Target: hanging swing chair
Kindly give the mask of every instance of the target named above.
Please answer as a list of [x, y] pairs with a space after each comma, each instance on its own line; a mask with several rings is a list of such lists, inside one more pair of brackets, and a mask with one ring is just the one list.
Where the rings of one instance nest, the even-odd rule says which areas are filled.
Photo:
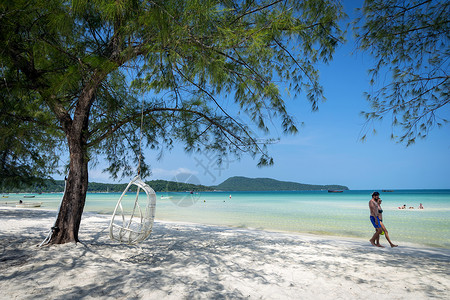
[[[144, 182], [143, 182], [138, 174], [128, 185], [117, 202], [114, 212], [113, 212], [109, 228], [109, 237], [113, 240], [128, 244], [136, 244], [146, 239], [151, 234], [155, 215], [156, 201], [156, 195], [153, 189]], [[133, 207], [132, 207], [127, 203], [122, 203], [127, 192], [133, 184], [137, 189]], [[146, 200], [139, 199], [141, 189], [146, 193]]]
[[[117, 203], [113, 213], [109, 227], [109, 235], [111, 239], [123, 243], [132, 244], [136, 244], [143, 241], [151, 234], [155, 215], [156, 201], [156, 195], [154, 190], [141, 179], [140, 174], [141, 169], [143, 125], [144, 109], [144, 100], [142, 100], [141, 107], [141, 116], [139, 148], [139, 155], [137, 171], [137, 176], [132, 179], [123, 192]], [[123, 201], [126, 194], [132, 185], [138, 187], [133, 205], [128, 201]], [[140, 199], [140, 191], [142, 189], [146, 195], [146, 199]]]

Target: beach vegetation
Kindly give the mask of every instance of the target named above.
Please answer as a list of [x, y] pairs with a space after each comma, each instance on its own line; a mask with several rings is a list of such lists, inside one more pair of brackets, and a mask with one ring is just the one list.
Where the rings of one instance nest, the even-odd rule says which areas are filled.
[[433, 128], [448, 124], [448, 110], [450, 95], [449, 91], [450, 85], [450, 2], [438, 0], [416, 0], [412, 1], [396, 0], [366, 0], [360, 11], [360, 17], [355, 23], [355, 32], [359, 50], [366, 51], [374, 57], [374, 63], [369, 72], [373, 90], [365, 94], [372, 107], [371, 111], [361, 112], [367, 119], [366, 127], [362, 139], [366, 138], [368, 132], [375, 128], [374, 122], [388, 118], [392, 126], [391, 138], [398, 142], [410, 145], [414, 143], [417, 138], [425, 138]]
[[[331, 59], [335, 49], [344, 39], [338, 23], [344, 16], [340, 2], [328, 0], [245, 1], [177, 0], [151, 1], [129, 0], [106, 1], [100, 0], [17, 0], [0, 2], [1, 81], [0, 118], [3, 142], [0, 151], [3, 184], [26, 179], [34, 181], [50, 175], [65, 165], [67, 184], [50, 242], [54, 244], [79, 241], [78, 234], [87, 193], [89, 168], [104, 157], [108, 163], [106, 170], [115, 178], [131, 176], [138, 171], [143, 178], [150, 173], [148, 159], [142, 155], [141, 146], [162, 151], [181, 144], [187, 152], [213, 152], [220, 156], [248, 154], [258, 159], [259, 166], [274, 164], [266, 148], [271, 140], [256, 139], [255, 128], [268, 133], [270, 121], [278, 120], [285, 133], [297, 133], [296, 122], [288, 112], [280, 87], [281, 82], [293, 96], [304, 94], [314, 111], [324, 98], [317, 65]], [[69, 162], [60, 160], [68, 152]]]
[[[19, 186], [11, 187], [7, 189], [0, 189], [0, 193], [59, 193], [64, 192], [65, 182], [64, 180], [44, 179], [38, 183], [30, 184], [32, 185], [24, 184]], [[213, 191], [214, 187], [173, 181], [159, 180], [152, 180], [145, 183], [147, 183], [156, 192], [175, 192], [198, 191]], [[88, 189], [88, 193], [122, 193], [128, 185], [124, 183], [123, 184], [105, 183], [89, 182]], [[137, 187], [133, 185], [127, 191], [132, 192], [137, 192]]]
[[[305, 184], [294, 182], [281, 181], [269, 178], [250, 178], [239, 176], [235, 176], [227, 179], [218, 185], [208, 186], [174, 181], [160, 180], [153, 180], [145, 182], [156, 192], [175, 192], [198, 191], [304, 191], [337, 190], [348, 190], [348, 187], [340, 185], [319, 185]], [[65, 184], [64, 180], [45, 179], [36, 183], [9, 187], [8, 189], [0, 188], [0, 193], [48, 193], [63, 192]], [[89, 182], [88, 188], [88, 192], [93, 193], [107, 193], [105, 192], [116, 193], [123, 192], [127, 186], [125, 183], [121, 184], [105, 183]], [[132, 186], [128, 189], [131, 193], [136, 191], [136, 186]]]

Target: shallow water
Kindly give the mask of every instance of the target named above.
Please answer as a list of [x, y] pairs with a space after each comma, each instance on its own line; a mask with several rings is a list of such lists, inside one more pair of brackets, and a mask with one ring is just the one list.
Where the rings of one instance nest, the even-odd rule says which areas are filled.
[[[369, 219], [368, 203], [372, 191], [345, 191], [341, 193], [330, 193], [321, 190], [320, 192], [230, 192], [172, 193], [157, 193], [156, 218], [162, 220], [188, 222], [270, 230], [330, 235], [370, 239], [374, 231]], [[450, 248], [450, 190], [400, 190], [392, 192], [381, 193], [383, 211], [383, 221], [388, 230], [392, 241], [400, 244], [404, 242], [437, 247]], [[87, 197], [85, 211], [109, 214], [113, 211], [120, 193], [89, 193]], [[42, 208], [57, 209], [63, 194], [45, 194], [35, 195], [35, 198], [23, 198], [23, 194], [10, 194], [1, 202], [15, 203], [22, 199], [28, 202], [43, 202]], [[135, 194], [131, 193], [122, 199], [124, 204], [130, 206], [134, 204]], [[404, 204], [415, 209], [401, 210], [397, 208]], [[421, 202], [426, 209], [417, 209]], [[380, 242], [387, 244], [383, 236]], [[141, 193], [140, 202], [143, 198]]]

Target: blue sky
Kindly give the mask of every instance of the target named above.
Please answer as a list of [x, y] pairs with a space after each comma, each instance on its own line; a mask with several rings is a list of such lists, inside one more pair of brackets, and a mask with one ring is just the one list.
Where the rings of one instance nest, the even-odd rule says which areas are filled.
[[[376, 123], [377, 134], [368, 136], [367, 141], [363, 142], [359, 140], [365, 119], [359, 113], [364, 110], [370, 110], [369, 103], [365, 100], [363, 93], [370, 90], [368, 71], [371, 65], [371, 60], [368, 54], [351, 55], [355, 43], [350, 39], [346, 45], [338, 49], [329, 65], [320, 68], [321, 80], [327, 100], [319, 105], [319, 111], [312, 112], [305, 98], [287, 98], [288, 111], [300, 122], [306, 123], [295, 136], [281, 134], [281, 130], [275, 126], [272, 131], [270, 137], [281, 137], [280, 142], [270, 146], [269, 151], [275, 162], [274, 166], [261, 168], [256, 167], [258, 161], [244, 155], [239, 162], [232, 158], [220, 168], [215, 165], [215, 157], [202, 154], [185, 154], [180, 146], [170, 152], [166, 152], [160, 161], [155, 160], [156, 152], [146, 151], [147, 162], [151, 165], [153, 175], [145, 180], [161, 179], [174, 180], [179, 173], [191, 173], [197, 184], [216, 185], [233, 176], [260, 177], [311, 184], [338, 184], [345, 185], [352, 189], [427, 189], [450, 188], [450, 125], [434, 129], [426, 139], [418, 141], [410, 147], [396, 143], [390, 139], [391, 129], [389, 118], [381, 123]], [[102, 163], [97, 168], [90, 171], [90, 182], [113, 182], [107, 175], [101, 172]], [[450, 108], [446, 107], [438, 114], [449, 119]]]

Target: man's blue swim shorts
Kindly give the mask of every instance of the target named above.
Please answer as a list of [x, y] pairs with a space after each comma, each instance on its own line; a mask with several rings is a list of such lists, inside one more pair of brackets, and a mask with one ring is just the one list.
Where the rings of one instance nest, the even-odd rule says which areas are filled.
[[381, 228], [381, 226], [380, 221], [378, 216], [376, 217], [378, 222], [378, 224], [375, 223], [375, 217], [371, 216], [370, 215], [370, 219], [375, 229], [380, 228]]

